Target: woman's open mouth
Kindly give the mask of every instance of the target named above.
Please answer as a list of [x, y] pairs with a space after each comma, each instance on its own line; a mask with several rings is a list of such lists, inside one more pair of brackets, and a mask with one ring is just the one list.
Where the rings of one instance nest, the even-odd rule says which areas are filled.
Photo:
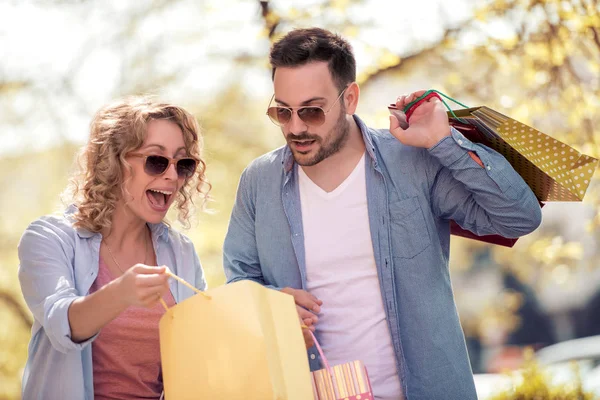
[[146, 195], [149, 201], [149, 203], [152, 209], [159, 212], [164, 212], [168, 210], [170, 204], [170, 200], [173, 194], [173, 191], [166, 190], [160, 189], [150, 189], [146, 191]]

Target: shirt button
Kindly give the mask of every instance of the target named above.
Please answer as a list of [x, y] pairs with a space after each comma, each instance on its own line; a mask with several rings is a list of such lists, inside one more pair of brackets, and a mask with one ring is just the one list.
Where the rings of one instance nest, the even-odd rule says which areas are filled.
[[491, 166], [488, 165], [487, 168], [489, 170], [491, 170]]
[[458, 142], [459, 145], [462, 145], [463, 144], [463, 140], [459, 139]]
[[310, 357], [313, 361], [316, 357], [315, 354], [311, 354]]

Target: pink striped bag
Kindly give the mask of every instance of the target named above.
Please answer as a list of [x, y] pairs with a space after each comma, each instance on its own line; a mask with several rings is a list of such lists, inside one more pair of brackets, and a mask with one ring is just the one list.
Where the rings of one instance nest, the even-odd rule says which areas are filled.
[[311, 373], [314, 396], [315, 400], [373, 400], [372, 390], [366, 368], [362, 362], [358, 360], [330, 367], [326, 358], [320, 346], [313, 333], [311, 332], [312, 336], [325, 368]]

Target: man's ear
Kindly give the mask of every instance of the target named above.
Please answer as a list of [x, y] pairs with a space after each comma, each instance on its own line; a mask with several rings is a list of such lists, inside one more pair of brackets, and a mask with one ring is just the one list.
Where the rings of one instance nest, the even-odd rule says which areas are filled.
[[346, 113], [350, 115], [354, 114], [358, 105], [358, 102], [360, 94], [360, 90], [358, 85], [356, 82], [352, 82], [347, 88], [344, 94], [344, 103], [346, 107]]

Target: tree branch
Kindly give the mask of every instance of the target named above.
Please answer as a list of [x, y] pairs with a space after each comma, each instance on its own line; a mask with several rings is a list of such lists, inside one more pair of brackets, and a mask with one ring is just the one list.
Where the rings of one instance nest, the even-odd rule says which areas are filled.
[[27, 328], [31, 327], [33, 320], [30, 313], [15, 299], [13, 295], [3, 290], [0, 290], [0, 302], [4, 302], [8, 307], [11, 310], [18, 316], [20, 320]]
[[279, 25], [280, 21], [280, 17], [271, 10], [269, 6], [269, 1], [258, 1], [261, 8], [261, 15], [263, 19], [265, 27], [268, 33], [268, 38], [272, 41], [275, 35], [276, 30]]

